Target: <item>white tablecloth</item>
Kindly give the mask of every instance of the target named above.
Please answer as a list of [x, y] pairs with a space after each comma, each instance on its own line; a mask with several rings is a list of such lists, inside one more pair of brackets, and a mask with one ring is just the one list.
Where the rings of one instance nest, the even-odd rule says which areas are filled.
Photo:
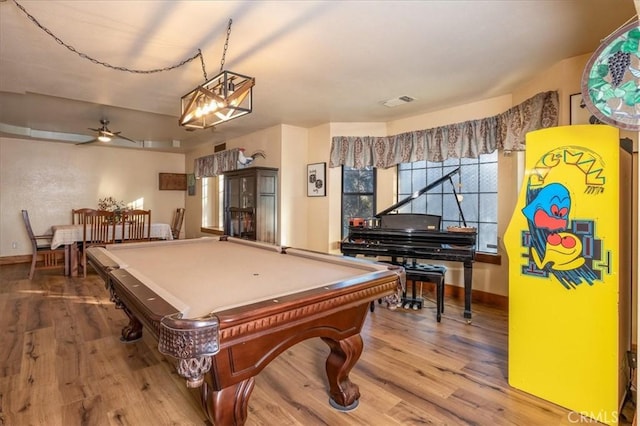
[[[83, 225], [79, 224], [73, 225], [56, 225], [52, 226], [53, 235], [51, 245], [53, 249], [57, 248], [64, 245], [70, 245], [83, 240]], [[163, 223], [151, 223], [150, 235], [152, 239], [172, 240], [173, 238], [170, 225]], [[122, 225], [116, 225], [116, 240], [122, 240]]]

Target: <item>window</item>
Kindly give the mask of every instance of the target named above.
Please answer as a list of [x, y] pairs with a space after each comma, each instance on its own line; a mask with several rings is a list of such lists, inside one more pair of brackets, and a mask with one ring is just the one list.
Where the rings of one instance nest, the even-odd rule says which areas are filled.
[[348, 167], [343, 167], [342, 172], [342, 237], [344, 238], [348, 233], [349, 219], [354, 217], [365, 218], [369, 218], [375, 216], [375, 204], [376, 178], [375, 169], [371, 167], [364, 169], [356, 169]]
[[218, 178], [217, 207], [218, 205], [217, 219], [218, 217], [217, 224], [218, 229], [224, 229], [224, 188], [225, 186], [224, 175], [219, 175]]
[[202, 218], [201, 227], [210, 227], [220, 229], [224, 229], [223, 221], [223, 217], [224, 175], [220, 175], [216, 177], [205, 177], [200, 179], [202, 187]]
[[208, 177], [204, 177], [200, 179], [201, 183], [202, 205], [202, 214], [201, 227], [208, 227], [211, 222], [211, 216], [210, 212], [212, 207], [210, 205], [211, 201], [210, 186], [210, 180], [213, 179]]
[[144, 199], [145, 198], [141, 197], [127, 204], [127, 207], [131, 209], [144, 209]]
[[434, 187], [422, 196], [417, 198], [399, 209], [399, 213], [424, 213], [442, 216], [442, 229], [452, 226], [463, 226], [463, 221], [455, 199], [454, 190], [457, 194], [466, 225], [478, 229], [477, 252], [497, 253], [497, 218], [498, 212], [497, 199], [498, 150], [490, 154], [485, 154], [476, 159], [467, 158], [457, 159], [449, 159], [443, 162], [424, 162], [404, 163], [398, 166], [398, 199], [402, 199], [421, 189], [459, 167], [460, 171], [452, 177], [455, 189], [448, 180], [438, 187]]

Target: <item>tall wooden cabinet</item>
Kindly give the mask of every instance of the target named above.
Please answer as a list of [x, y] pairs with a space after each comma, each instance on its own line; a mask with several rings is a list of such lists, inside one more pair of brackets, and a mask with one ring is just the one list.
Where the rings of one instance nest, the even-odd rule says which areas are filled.
[[277, 243], [277, 188], [278, 168], [252, 167], [229, 172], [224, 174], [224, 230], [226, 235], [252, 240], [273, 243]]

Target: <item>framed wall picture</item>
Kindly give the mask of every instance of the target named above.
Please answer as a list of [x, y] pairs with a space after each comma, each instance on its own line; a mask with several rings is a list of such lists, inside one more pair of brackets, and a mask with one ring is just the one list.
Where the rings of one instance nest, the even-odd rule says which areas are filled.
[[183, 173], [159, 173], [159, 190], [187, 190], [187, 175]]
[[323, 163], [315, 163], [307, 165], [307, 196], [311, 197], [326, 196], [326, 182], [325, 177], [326, 167], [326, 163], [322, 162]]
[[586, 106], [585, 102], [583, 100], [582, 93], [577, 93], [570, 95], [570, 125], [589, 124], [601, 124], [600, 120], [599, 120], [593, 115], [591, 113]]

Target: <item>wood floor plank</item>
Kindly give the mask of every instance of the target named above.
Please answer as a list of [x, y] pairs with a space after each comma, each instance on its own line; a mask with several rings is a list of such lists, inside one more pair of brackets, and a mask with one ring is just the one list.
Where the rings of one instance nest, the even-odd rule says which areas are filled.
[[27, 308], [28, 313], [25, 324], [26, 331], [31, 331], [49, 327], [52, 327], [51, 310], [48, 306], [50, 302], [46, 295], [33, 293], [26, 301], [28, 304]]
[[40, 387], [44, 385], [50, 386], [56, 383], [56, 378], [55, 371], [52, 367], [55, 363], [55, 336], [52, 328], [46, 328], [37, 330], [25, 332], [25, 337], [23, 343], [22, 359], [19, 376], [21, 381], [30, 387]]
[[[138, 383], [138, 389], [143, 395], [144, 404], [148, 406], [148, 409], [153, 411], [153, 416], [158, 419], [159, 424], [170, 424], [173, 418], [179, 418], [186, 423], [204, 422], [205, 417], [200, 408], [199, 402], [191, 395], [191, 391], [185, 386], [185, 381], [175, 373], [175, 368], [164, 363], [159, 363], [144, 369], [136, 370], [132, 378]], [[173, 389], [169, 394], [166, 389]]]
[[[365, 320], [362, 335], [365, 350], [349, 376], [360, 388], [361, 396], [358, 408], [348, 413], [330, 408], [325, 366], [329, 348], [320, 338], [304, 341], [282, 353], [256, 377], [255, 388], [249, 401], [247, 426], [307, 426], [311, 425], [350, 426], [450, 425], [525, 426], [574, 425], [580, 417], [566, 409], [510, 387], [508, 383], [508, 312], [474, 303], [474, 320], [469, 324], [462, 315], [462, 306], [447, 300], [442, 323], [435, 322], [435, 309], [429, 301], [422, 310], [388, 309], [380, 305]], [[156, 341], [146, 332], [140, 341], [130, 344], [120, 343], [120, 331], [128, 322], [123, 312], [114, 307], [101, 279], [92, 270], [86, 279], [64, 277], [57, 271], [37, 271], [33, 281], [26, 280], [28, 265], [0, 265], [0, 425], [34, 425], [39, 426], [98, 425], [209, 425], [200, 407], [196, 391], [189, 390], [175, 371], [174, 361], [159, 354]], [[626, 414], [631, 419], [634, 410], [627, 405]], [[630, 424], [622, 418], [621, 425]]]
[[105, 424], [106, 414], [104, 411], [104, 405], [101, 396], [97, 396], [89, 397], [61, 406], [62, 418], [63, 425], [96, 425]]
[[53, 329], [48, 328], [27, 332], [25, 333], [24, 344], [22, 350], [22, 359], [20, 365], [20, 372], [12, 377], [7, 384], [7, 388], [3, 389], [7, 396], [6, 412], [9, 420], [7, 424], [32, 424], [36, 425], [55, 424], [62, 424], [62, 414], [60, 410], [62, 403], [61, 396], [57, 390], [57, 382], [54, 367], [55, 353], [55, 341]]
[[24, 325], [26, 317], [27, 296], [17, 296], [6, 293], [0, 297], [0, 323], [2, 327], [0, 347], [0, 378], [5, 377], [9, 377], [19, 373], [20, 369], [22, 354], [22, 349], [25, 329]]

